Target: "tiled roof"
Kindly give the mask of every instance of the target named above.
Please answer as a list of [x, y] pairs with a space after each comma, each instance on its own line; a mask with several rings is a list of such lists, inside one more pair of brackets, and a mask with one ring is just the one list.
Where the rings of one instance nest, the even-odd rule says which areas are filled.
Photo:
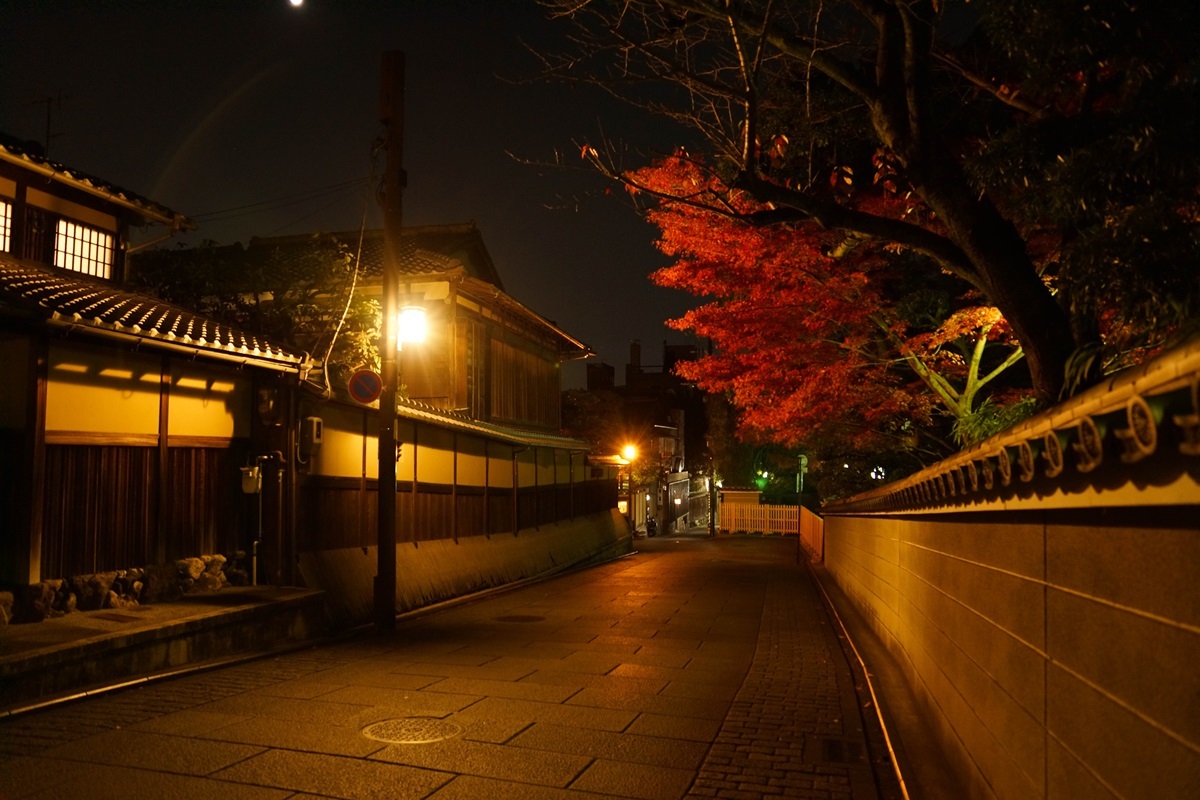
[[26, 143], [22, 143], [4, 134], [0, 134], [0, 158], [9, 162], [45, 175], [50, 178], [103, 198], [131, 210], [147, 220], [169, 225], [176, 230], [194, 230], [197, 226], [192, 220], [181, 214], [139, 195], [81, 171], [51, 160], [38, 153]]
[[98, 279], [64, 270], [17, 260], [0, 253], [0, 306], [37, 313], [53, 326], [68, 326], [83, 333], [132, 337], [147, 346], [204, 355], [278, 369], [298, 369], [308, 364], [306, 356], [257, 336], [151, 296], [126, 290]]
[[[501, 279], [474, 223], [403, 228], [400, 240], [399, 272], [403, 275], [437, 275], [460, 270], [464, 275], [485, 281], [503, 290]], [[252, 238], [245, 252], [250, 259], [268, 251], [277, 262], [301, 258], [314, 247], [314, 238], [311, 234], [280, 237]], [[377, 277], [382, 275], [384, 247], [384, 233], [381, 229], [363, 232], [361, 262], [365, 276]], [[322, 234], [339, 242], [354, 252], [358, 249], [360, 235], [359, 231]]]
[[590, 446], [586, 441], [559, 435], [492, 423], [473, 419], [461, 413], [439, 409], [417, 401], [397, 399], [397, 412], [399, 417], [438, 424], [449, 429], [485, 436], [518, 445], [547, 447], [583, 451], [587, 451]]

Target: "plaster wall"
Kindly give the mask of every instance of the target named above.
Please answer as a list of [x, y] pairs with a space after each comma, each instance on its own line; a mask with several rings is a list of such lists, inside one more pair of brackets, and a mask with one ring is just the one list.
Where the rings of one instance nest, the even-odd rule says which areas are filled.
[[229, 438], [241, 438], [250, 436], [250, 382], [246, 379], [233, 379], [228, 374], [219, 376], [211, 372], [186, 368], [180, 365], [172, 365], [168, 420], [168, 436], [195, 436]]
[[[398, 481], [412, 480], [415, 471], [420, 482], [509, 489], [513, 488], [514, 446], [462, 433], [458, 434], [429, 425], [421, 425], [416, 429], [410, 420], [398, 420], [394, 434], [402, 450], [396, 468]], [[374, 419], [367, 419], [365, 430], [363, 411], [329, 404], [320, 409], [323, 425], [323, 445], [306, 466], [311, 475], [376, 479], [378, 471], [377, 442]], [[583, 455], [556, 448], [538, 447], [535, 461], [534, 448], [517, 448], [514, 455], [521, 487], [560, 485], [583, 482], [587, 478]]]
[[[563, 522], [522, 530], [516, 536], [510, 533], [439, 540], [397, 544], [397, 609], [406, 611], [601, 558], [629, 552], [632, 539], [624, 519], [614, 510]], [[365, 622], [371, 618], [374, 579], [378, 556], [374, 546], [301, 553], [300, 567], [306, 586], [326, 591], [332, 617], [339, 623]]]
[[965, 513], [921, 516], [828, 516], [825, 521], [826, 568], [896, 656], [951, 762], [975, 797], [1000, 799], [1155, 798], [1192, 796], [1200, 780], [1200, 600], [1194, 577], [1200, 572], [1200, 506]]
[[102, 351], [52, 345], [49, 350], [46, 396], [45, 431], [156, 435], [159, 429], [161, 359], [120, 351]]

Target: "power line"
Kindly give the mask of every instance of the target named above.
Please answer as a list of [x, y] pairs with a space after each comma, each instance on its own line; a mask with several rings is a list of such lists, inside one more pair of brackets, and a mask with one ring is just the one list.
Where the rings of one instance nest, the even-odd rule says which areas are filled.
[[302, 203], [332, 194], [341, 194], [352, 188], [357, 189], [362, 187], [367, 179], [358, 179], [281, 196], [248, 204], [191, 215], [192, 219], [199, 221], [219, 221], [240, 216], [246, 216], [273, 209], [285, 207]]

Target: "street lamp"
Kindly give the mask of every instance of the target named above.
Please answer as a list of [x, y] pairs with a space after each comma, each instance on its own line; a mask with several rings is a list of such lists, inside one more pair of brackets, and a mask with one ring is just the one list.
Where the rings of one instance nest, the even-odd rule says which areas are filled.
[[426, 312], [424, 308], [420, 306], [409, 305], [402, 308], [399, 313], [397, 323], [397, 350], [402, 352], [404, 343], [420, 343], [425, 341], [427, 331]]
[[632, 463], [638, 458], [638, 450], [635, 445], [628, 443], [622, 447], [619, 457], [617, 497], [618, 511], [632, 521], [634, 516], [633, 512], [632, 479]]

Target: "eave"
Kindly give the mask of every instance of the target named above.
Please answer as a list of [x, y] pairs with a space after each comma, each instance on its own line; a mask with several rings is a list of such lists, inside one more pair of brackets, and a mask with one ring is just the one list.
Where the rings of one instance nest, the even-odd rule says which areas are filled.
[[307, 355], [146, 294], [129, 291], [102, 280], [43, 265], [20, 261], [0, 253], [0, 307], [6, 313], [28, 319], [32, 315], [45, 326], [68, 334], [122, 341], [133, 346], [273, 370], [306, 374], [314, 365]]
[[37, 155], [28, 153], [14, 146], [0, 142], [0, 161], [4, 161], [53, 181], [107, 201], [127, 211], [144, 221], [166, 225], [173, 233], [196, 230], [196, 223], [184, 215], [136, 194], [95, 177]]

